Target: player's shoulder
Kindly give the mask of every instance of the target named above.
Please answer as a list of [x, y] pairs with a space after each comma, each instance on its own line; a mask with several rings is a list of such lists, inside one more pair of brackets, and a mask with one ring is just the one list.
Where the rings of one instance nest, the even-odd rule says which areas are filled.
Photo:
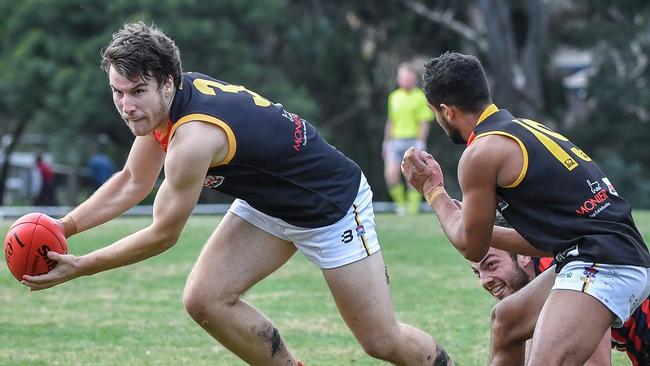
[[507, 158], [511, 153], [519, 153], [521, 147], [519, 139], [511, 134], [501, 131], [491, 131], [477, 135], [470, 145], [466, 150], [467, 153], [474, 154], [486, 154], [489, 156], [499, 155]]
[[486, 168], [499, 166], [505, 161], [520, 153], [520, 148], [517, 142], [507, 136], [496, 134], [483, 136], [473, 140], [471, 144], [465, 149], [460, 159], [459, 166], [462, 165], [465, 169], [476, 170], [485, 170]]
[[184, 81], [188, 81], [191, 82], [196, 79], [208, 79], [213, 80], [214, 78], [200, 72], [193, 71], [189, 71], [187, 72], [183, 72], [182, 77]]
[[493, 133], [479, 134], [464, 151], [463, 155], [474, 156], [486, 155], [491, 156], [505, 151], [514, 150], [517, 146], [516, 140], [506, 134], [499, 133], [498, 130]]

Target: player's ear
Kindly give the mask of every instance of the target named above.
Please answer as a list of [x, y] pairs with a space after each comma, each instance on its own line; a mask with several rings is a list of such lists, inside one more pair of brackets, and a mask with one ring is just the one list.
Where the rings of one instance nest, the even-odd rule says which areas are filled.
[[452, 107], [446, 104], [442, 103], [438, 106], [440, 107], [439, 109], [444, 116], [447, 121], [449, 121], [453, 118], [454, 114], [454, 111]]
[[172, 93], [174, 89], [174, 84], [172, 75], [168, 75], [163, 85], [163, 89], [165, 93]]
[[530, 264], [532, 259], [530, 256], [518, 255], [517, 254], [517, 259], [520, 266], [523, 267], [524, 267]]

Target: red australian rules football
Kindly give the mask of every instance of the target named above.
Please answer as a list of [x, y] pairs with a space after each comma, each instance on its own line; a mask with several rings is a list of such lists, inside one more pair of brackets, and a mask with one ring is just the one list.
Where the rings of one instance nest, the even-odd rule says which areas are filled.
[[67, 243], [63, 231], [54, 219], [42, 213], [30, 213], [20, 218], [13, 223], [6, 236], [4, 250], [6, 262], [10, 271], [18, 281], [22, 281], [24, 275], [38, 275], [47, 273], [58, 264], [47, 256], [47, 252], [54, 251], [63, 254], [67, 253]]

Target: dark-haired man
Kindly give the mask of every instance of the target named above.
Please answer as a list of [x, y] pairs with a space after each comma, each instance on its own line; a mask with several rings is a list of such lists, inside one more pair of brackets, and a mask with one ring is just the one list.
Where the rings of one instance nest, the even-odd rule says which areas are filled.
[[[482, 287], [500, 301], [516, 293], [521, 290], [546, 268], [547, 261], [542, 262], [540, 258], [513, 254], [496, 248], [491, 247], [485, 257], [478, 263], [470, 262], [470, 266], [479, 279]], [[596, 350], [584, 365], [589, 366], [611, 366], [610, 343], [609, 333], [606, 333]], [[512, 338], [517, 334], [521, 324], [518, 312], [506, 314], [507, 318], [502, 320], [510, 322]], [[539, 287], [536, 296], [545, 298], [549, 293], [540, 293]], [[530, 346], [528, 341], [526, 347]], [[528, 292], [529, 296], [533, 293]]]
[[[477, 263], [471, 262], [472, 269], [479, 279], [482, 287], [500, 301], [513, 294], [513, 299], [520, 296], [516, 294], [550, 266], [551, 258], [539, 258], [512, 254], [502, 250], [491, 247], [483, 260]], [[611, 365], [611, 348], [615, 348], [620, 351], [626, 353], [634, 366], [650, 365], [650, 296], [638, 307], [620, 328], [611, 328], [590, 358], [584, 366]], [[509, 323], [503, 326], [510, 329], [510, 336], [514, 339], [518, 335], [517, 331], [521, 322], [518, 312], [509, 312], [503, 320]], [[522, 308], [532, 305], [529, 301], [520, 299]], [[536, 296], [547, 297], [548, 293], [540, 295], [538, 287]], [[519, 295], [524, 296], [523, 292]]]
[[157, 192], [151, 225], [106, 247], [82, 256], [48, 254], [59, 265], [49, 273], [38, 277], [26, 276], [23, 282], [33, 290], [44, 289], [83, 275], [88, 275], [137, 262], [161, 253], [175, 244], [204, 187], [215, 189], [237, 198], [203, 249], [188, 279], [184, 294], [185, 307], [194, 320], [212, 336], [246, 362], [257, 365], [293, 365], [297, 362], [272, 322], [258, 310], [240, 298], [244, 292], [287, 262], [297, 250], [321, 268], [342, 317], [368, 354], [399, 365], [452, 365], [445, 352], [430, 336], [420, 330], [396, 321], [390, 297], [384, 263], [376, 237], [371, 190], [358, 166], [326, 142], [307, 121], [252, 91], [199, 73], [182, 74], [179, 52], [173, 41], [157, 28], [137, 23], [125, 25], [103, 51], [103, 67], [107, 73], [116, 109], [136, 137], [124, 169], [116, 174], [83, 203], [62, 219], [66, 236], [92, 228], [116, 217], [140, 201], [151, 191], [164, 163], [165, 179]]
[[[590, 157], [563, 136], [532, 120], [517, 118], [493, 104], [482, 65], [474, 56], [448, 52], [425, 64], [424, 85], [425, 96], [440, 125], [454, 142], [468, 145], [459, 162], [458, 173], [463, 199], [462, 208], [458, 207], [445, 192], [440, 166], [430, 154], [410, 148], [405, 155], [402, 167], [405, 177], [425, 198], [436, 213], [444, 231], [454, 246], [469, 260], [481, 261], [491, 245], [514, 253], [541, 256], [555, 255], [557, 279], [553, 271], [546, 271], [527, 287], [534, 292], [538, 286], [552, 288], [547, 298], [543, 298], [541, 312], [526, 308], [521, 320], [534, 332], [528, 366], [581, 365], [589, 358], [610, 326], [619, 327], [650, 293], [650, 254], [633, 222], [629, 203], [620, 197], [609, 180]], [[524, 363], [524, 343], [509, 344], [502, 341], [510, 330], [503, 327], [499, 319], [510, 311], [508, 298], [497, 305], [493, 313], [491, 364], [496, 365], [519, 365]], [[492, 228], [497, 207], [514, 229]]]

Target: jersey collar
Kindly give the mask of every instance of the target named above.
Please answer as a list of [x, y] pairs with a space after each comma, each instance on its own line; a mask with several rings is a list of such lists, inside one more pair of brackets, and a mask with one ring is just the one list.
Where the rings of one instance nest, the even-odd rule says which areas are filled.
[[[498, 107], [494, 104], [490, 104], [490, 105], [486, 107], [479, 117], [479, 118], [476, 124], [477, 126], [490, 116], [496, 112], [499, 111]], [[471, 146], [469, 145], [474, 141], [475, 137], [475, 132], [473, 131], [469, 137], [468, 139], [467, 146]]]
[[155, 130], [152, 133], [154, 137], [159, 143], [161, 147], [164, 151], [167, 151], [167, 149], [169, 142], [169, 138], [171, 129], [172, 129], [173, 124], [170, 119], [167, 123], [167, 125], [166, 129], [164, 133], [161, 133]]

